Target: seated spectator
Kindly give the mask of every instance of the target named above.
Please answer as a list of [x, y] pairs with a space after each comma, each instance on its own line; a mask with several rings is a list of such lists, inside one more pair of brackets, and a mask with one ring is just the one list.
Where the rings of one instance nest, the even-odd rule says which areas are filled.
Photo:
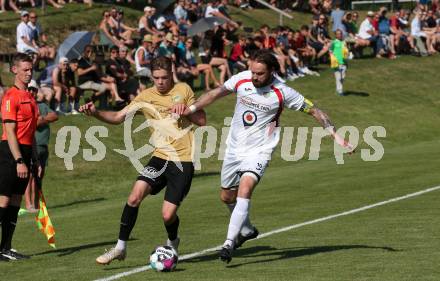
[[226, 78], [231, 76], [231, 74], [226, 56], [225, 49], [225, 44], [226, 36], [225, 32], [221, 27], [217, 27], [217, 31], [209, 31], [204, 34], [210, 34], [202, 40], [201, 46], [205, 48], [209, 47], [209, 50], [205, 49], [204, 51], [208, 54], [207, 59], [202, 58], [202, 62], [210, 64], [214, 68], [218, 68], [220, 72], [220, 83], [222, 84], [225, 82]]
[[[80, 113], [75, 109], [75, 99], [77, 94], [77, 90], [75, 80], [74, 72], [70, 69], [69, 64], [69, 60], [64, 57], [60, 58], [58, 66], [53, 69], [52, 75], [53, 87], [55, 95], [55, 111], [59, 114], [70, 113], [76, 115]], [[69, 106], [67, 110], [63, 112], [63, 106], [61, 106], [62, 100], [64, 95], [68, 97]]]
[[356, 41], [355, 48], [361, 47], [372, 46], [376, 51], [377, 32], [374, 27], [372, 23], [374, 19], [375, 14], [371, 11], [370, 10], [367, 14], [367, 18], [362, 22], [360, 26], [359, 31], [356, 37]]
[[123, 103], [124, 101], [119, 95], [115, 79], [112, 77], [103, 74], [100, 67], [97, 63], [92, 61], [93, 50], [92, 46], [88, 45], [85, 48], [82, 56], [78, 63], [78, 80], [79, 88], [83, 90], [90, 90], [94, 91], [93, 99], [105, 93], [107, 90], [110, 91], [112, 99], [117, 103], [115, 104]]
[[[434, 33], [430, 32], [423, 31], [422, 28], [422, 20], [424, 20], [423, 13], [422, 11], [415, 11], [415, 15], [411, 23], [411, 35], [415, 38], [416, 42], [416, 46], [421, 55], [424, 56], [430, 54], [432, 54], [436, 52], [434, 48], [433, 47], [433, 37]], [[425, 43], [422, 39], [426, 39], [426, 45]]]
[[33, 45], [38, 47], [39, 54], [39, 58], [45, 60], [53, 60], [55, 57], [56, 51], [54, 47], [52, 46], [47, 45], [47, 37], [45, 33], [44, 34], [41, 26], [37, 21], [38, 17], [35, 12], [30, 12], [29, 15], [29, 20], [28, 25], [31, 29], [32, 30], [31, 35], [31, 40], [33, 44]]
[[237, 73], [243, 71], [247, 69], [247, 58], [245, 57], [244, 48], [246, 44], [246, 38], [244, 35], [240, 35], [239, 38], [238, 42], [232, 47], [231, 52], [229, 58], [229, 66], [232, 73], [234, 72], [234, 69], [237, 69]]
[[401, 10], [397, 10], [394, 15], [390, 18], [390, 30], [391, 32], [394, 36], [394, 42], [396, 50], [396, 53], [398, 48], [401, 52], [409, 46], [410, 50], [404, 52], [410, 52], [408, 51], [414, 52], [415, 48], [414, 41], [414, 39], [406, 29], [407, 23], [407, 21], [405, 25], [400, 19], [400, 18], [405, 16], [405, 12], [402, 8]]
[[32, 54], [36, 56], [39, 52], [38, 51], [38, 47], [34, 45], [31, 39], [32, 37], [32, 31], [30, 27], [28, 26], [29, 18], [29, 12], [23, 10], [20, 14], [21, 18], [21, 21], [18, 25], [16, 30], [17, 38], [17, 52], [25, 53], [28, 54]]
[[100, 37], [100, 41], [103, 43], [107, 43], [108, 40], [110, 40], [110, 45], [121, 46], [123, 45], [123, 42], [118, 39], [116, 35], [116, 34], [113, 33], [113, 29], [110, 23], [110, 12], [106, 11], [103, 12], [103, 17], [99, 25]]
[[115, 26], [113, 26], [113, 32], [118, 40], [120, 40], [124, 45], [129, 46], [133, 45], [134, 41], [133, 42], [132, 36], [133, 32], [137, 32], [137, 29], [129, 26], [124, 23], [123, 20], [124, 12], [120, 9], [117, 13], [116, 17]]
[[[17, 6], [17, 1], [15, 0], [9, 0], [9, 2], [8, 3], [10, 8], [16, 13], [20, 13], [22, 12]], [[36, 5], [34, 0], [22, 0], [24, 1], [19, 1], [20, 4], [29, 2], [32, 8], [35, 8]]]
[[178, 0], [177, 3], [173, 12], [179, 30], [186, 32], [189, 23], [188, 20], [188, 13], [185, 8], [185, 1], [183, 0]]
[[322, 14], [317, 17], [318, 21], [316, 21], [316, 16], [312, 23], [312, 27], [310, 31], [309, 42], [308, 42], [311, 47], [315, 49], [316, 53], [316, 59], [318, 60], [326, 54], [327, 54], [330, 46], [330, 37], [327, 28], [327, 19], [325, 15]]
[[[294, 32], [293, 41], [291, 45], [300, 58], [300, 64], [310, 65], [312, 61], [316, 56], [316, 52], [315, 50], [311, 45], [311, 36], [309, 27], [306, 25], [301, 26], [299, 33], [298, 31]], [[299, 72], [299, 76], [304, 76], [304, 74]]]
[[[139, 86], [137, 80], [132, 77], [133, 75], [131, 68], [130, 62], [125, 58], [127, 51], [126, 47], [119, 48], [113, 45], [110, 50], [110, 57], [107, 62], [106, 67], [106, 74], [114, 78], [117, 84], [118, 91], [121, 97], [127, 102], [129, 102], [134, 99], [137, 94], [138, 86]], [[121, 58], [120, 56], [121, 52], [123, 54]]]
[[333, 2], [335, 2], [335, 5], [339, 5], [342, 3], [337, 0], [335, 1], [337, 2], [330, 0], [324, 0], [322, 1], [321, 12], [322, 14], [329, 15], [331, 13], [333, 6]]
[[140, 79], [140, 87], [142, 91], [145, 87], [150, 79], [152, 78], [151, 75], [150, 63], [153, 58], [159, 56], [159, 54], [157, 46], [152, 35], [148, 34], [144, 36], [141, 46], [139, 46], [135, 53], [135, 60], [136, 74]]
[[146, 6], [144, 9], [144, 13], [139, 20], [138, 24], [139, 32], [142, 39], [146, 34], [156, 34], [158, 33], [157, 30], [156, 31], [151, 23], [150, 19], [152, 15], [153, 8], [149, 6]]
[[311, 12], [315, 15], [320, 15], [321, 13], [321, 4], [319, 0], [309, 0], [309, 8]]
[[390, 59], [396, 59], [395, 52], [395, 41], [394, 34], [391, 33], [390, 25], [390, 21], [387, 17], [387, 7], [381, 7], [379, 11], [378, 30], [379, 35], [377, 43], [377, 57], [380, 58], [384, 55], [388, 55]]
[[177, 69], [178, 73], [190, 73], [194, 78], [198, 77], [201, 72], [205, 73], [204, 74], [204, 79], [205, 90], [211, 90], [211, 86], [210, 79], [214, 82], [215, 87], [221, 86], [214, 74], [211, 65], [207, 64], [197, 64], [194, 54], [192, 50], [193, 46], [193, 39], [188, 37], [185, 41], [184, 52], [182, 57], [180, 57]]

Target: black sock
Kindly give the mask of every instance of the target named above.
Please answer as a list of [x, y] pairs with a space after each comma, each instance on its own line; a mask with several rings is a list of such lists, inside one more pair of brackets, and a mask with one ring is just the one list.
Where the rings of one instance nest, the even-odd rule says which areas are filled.
[[178, 230], [179, 225], [180, 221], [178, 216], [176, 216], [176, 219], [171, 224], [167, 225], [165, 223], [165, 227], [168, 234], [168, 239], [172, 241], [176, 239], [177, 238]]
[[14, 206], [8, 206], [5, 211], [3, 216], [2, 227], [2, 237], [0, 245], [0, 249], [4, 249], [8, 250], [11, 249], [12, 238], [14, 233], [17, 221], [18, 215], [18, 214], [20, 207]]
[[137, 218], [139, 207], [132, 207], [127, 204], [126, 204], [123, 211], [121, 218], [120, 230], [119, 235], [119, 239], [124, 241], [128, 241], [131, 232], [135, 224]]

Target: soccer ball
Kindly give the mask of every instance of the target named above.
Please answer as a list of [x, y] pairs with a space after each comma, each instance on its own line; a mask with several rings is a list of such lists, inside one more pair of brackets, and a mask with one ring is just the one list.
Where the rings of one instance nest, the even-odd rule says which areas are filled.
[[166, 272], [173, 271], [175, 268], [177, 264], [178, 260], [178, 256], [176, 251], [173, 247], [167, 246], [157, 246], [152, 252], [150, 256], [150, 266], [154, 269], [159, 272]]

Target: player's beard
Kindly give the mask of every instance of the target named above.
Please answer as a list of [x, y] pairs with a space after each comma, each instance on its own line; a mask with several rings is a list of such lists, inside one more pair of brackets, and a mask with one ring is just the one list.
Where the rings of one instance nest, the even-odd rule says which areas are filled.
[[269, 75], [271, 76], [268, 76], [268, 78], [262, 81], [260, 81], [252, 79], [252, 81], [253, 85], [257, 88], [262, 88], [267, 86], [271, 84], [273, 79], [273, 75]]

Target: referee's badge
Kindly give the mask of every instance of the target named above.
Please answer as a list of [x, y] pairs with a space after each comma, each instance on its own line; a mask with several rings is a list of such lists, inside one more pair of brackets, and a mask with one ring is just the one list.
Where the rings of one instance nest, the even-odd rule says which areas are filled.
[[242, 117], [243, 123], [244, 126], [246, 127], [254, 125], [257, 120], [257, 114], [256, 116], [255, 112], [247, 110], [247, 111], [244, 112]]

